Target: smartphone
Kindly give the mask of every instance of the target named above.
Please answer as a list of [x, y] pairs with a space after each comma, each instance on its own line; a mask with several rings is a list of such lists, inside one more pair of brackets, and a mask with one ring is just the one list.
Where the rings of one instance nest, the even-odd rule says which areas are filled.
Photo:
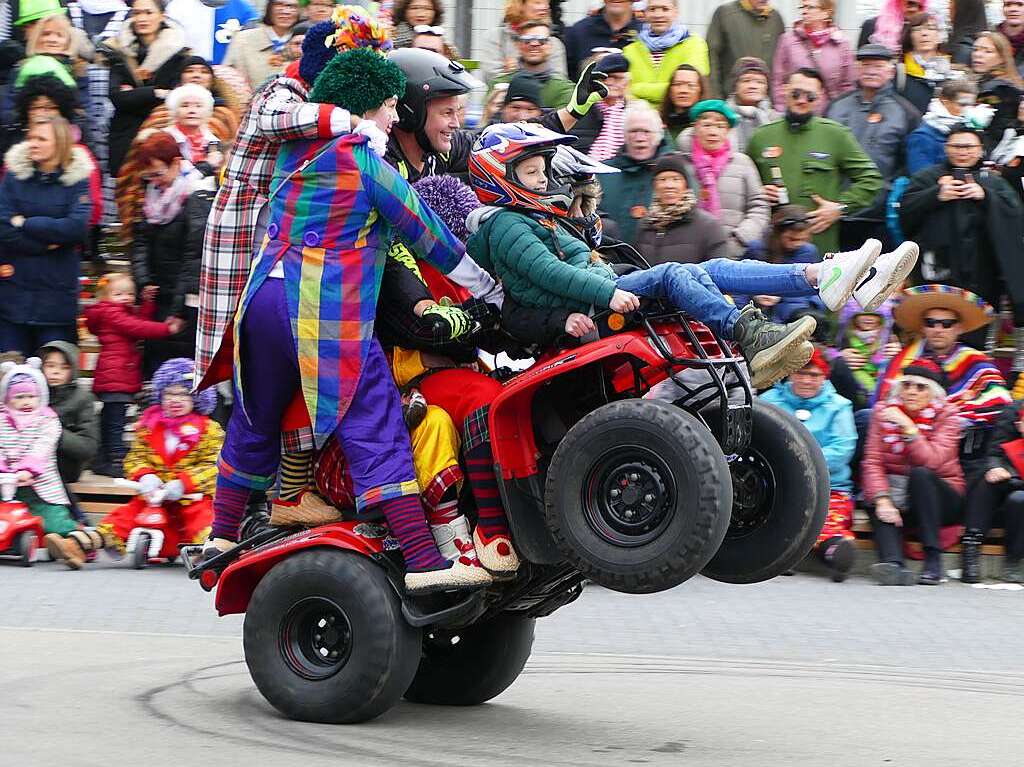
[[956, 181], [965, 182], [969, 174], [967, 173], [966, 169], [960, 168], [954, 168], [952, 172], [952, 176]]

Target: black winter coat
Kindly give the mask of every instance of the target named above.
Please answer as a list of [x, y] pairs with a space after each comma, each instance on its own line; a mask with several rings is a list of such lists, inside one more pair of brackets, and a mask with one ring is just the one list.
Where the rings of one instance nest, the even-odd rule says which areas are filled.
[[907, 238], [915, 240], [923, 251], [933, 251], [938, 264], [951, 270], [951, 284], [970, 289], [996, 307], [1003, 292], [1010, 296], [1017, 325], [1024, 325], [1024, 262], [1019, 258], [1024, 241], [1024, 209], [1018, 196], [1005, 180], [978, 167], [971, 170], [976, 180], [985, 189], [986, 195], [982, 201], [962, 200], [942, 202], [938, 198], [938, 179], [954, 172], [947, 162], [923, 170], [914, 175], [900, 200], [900, 224]]
[[[88, 223], [93, 208], [88, 186], [92, 165], [85, 148], [73, 147], [70, 165], [56, 173], [42, 174], [28, 158], [27, 144], [21, 143], [11, 148], [5, 156], [7, 171], [0, 186], [0, 318], [13, 323], [29, 325], [66, 325], [75, 323], [78, 305], [80, 252], [88, 237]], [[22, 215], [26, 220], [21, 227], [12, 226], [11, 218]]]
[[986, 154], [990, 152], [1002, 139], [1005, 129], [1016, 125], [1019, 103], [1023, 91], [1010, 82], [1000, 78], [989, 78], [979, 81], [977, 102], [992, 106], [995, 110], [992, 120], [984, 132], [984, 143]]
[[[101, 50], [110, 63], [109, 96], [115, 110], [109, 125], [109, 174], [116, 176], [139, 129], [152, 110], [163, 101], [156, 95], [155, 90], [171, 90], [177, 86], [188, 52], [182, 33], [176, 29], [165, 27], [147, 49], [132, 36], [110, 43]], [[140, 68], [148, 71], [150, 76], [143, 78], [138, 74]]]

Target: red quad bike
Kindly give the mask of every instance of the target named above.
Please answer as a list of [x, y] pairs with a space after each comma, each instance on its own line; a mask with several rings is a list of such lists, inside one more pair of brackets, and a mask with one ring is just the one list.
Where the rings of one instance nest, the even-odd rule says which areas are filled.
[[[698, 573], [729, 583], [758, 583], [788, 570], [810, 551], [828, 511], [829, 477], [821, 451], [805, 428], [783, 411], [754, 399], [741, 367], [742, 359], [706, 326], [655, 302], [628, 316], [606, 312], [596, 317], [599, 338], [541, 356], [533, 366], [509, 379], [489, 409], [495, 472], [522, 565], [515, 577], [476, 591], [413, 597], [404, 592], [402, 558], [385, 526], [355, 519], [311, 529], [266, 528], [248, 537], [236, 548], [195, 566], [199, 547], [184, 547], [183, 560], [205, 590], [217, 589], [215, 603], [219, 614], [245, 613], [244, 652], [251, 676], [264, 697], [288, 718], [345, 724], [368, 720], [391, 708], [400, 698], [429, 704], [477, 705], [497, 696], [517, 678], [531, 653], [535, 620], [579, 598], [586, 579], [624, 593], [650, 593], [672, 588]], [[641, 398], [651, 387], [671, 376], [682, 393], [674, 403]], [[640, 260], [632, 249], [619, 245], [616, 252]]]
[[15, 499], [17, 484], [16, 474], [2, 473], [0, 477], [0, 556], [16, 558], [22, 567], [29, 567], [33, 564], [38, 547], [44, 533], [43, 522], [41, 518], [33, 514], [25, 504]]
[[[152, 560], [161, 559], [168, 563], [173, 563], [179, 555], [179, 549], [184, 545], [194, 543], [183, 536], [181, 523], [172, 512], [163, 506], [163, 487], [145, 496], [146, 504], [136, 516], [133, 527], [125, 544], [126, 553], [135, 569], [145, 569]], [[116, 483], [136, 490], [140, 489], [139, 483], [118, 479]], [[198, 500], [202, 498], [201, 494], [185, 495], [181, 500]]]

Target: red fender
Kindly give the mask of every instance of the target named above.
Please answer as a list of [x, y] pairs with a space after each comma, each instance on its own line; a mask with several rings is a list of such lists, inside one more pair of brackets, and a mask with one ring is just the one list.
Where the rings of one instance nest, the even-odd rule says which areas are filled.
[[220, 616], [245, 612], [253, 592], [264, 575], [280, 561], [300, 551], [318, 547], [332, 547], [370, 556], [383, 552], [386, 529], [379, 525], [356, 521], [344, 521], [302, 531], [246, 553], [230, 564], [220, 576], [216, 592], [215, 605]]
[[[490, 431], [495, 462], [501, 469], [504, 480], [536, 474], [538, 452], [535, 444], [532, 417], [532, 400], [537, 389], [550, 380], [571, 371], [600, 362], [612, 376], [612, 387], [618, 391], [628, 391], [636, 386], [632, 362], [642, 369], [642, 383], [646, 389], [667, 377], [672, 366], [655, 347], [645, 330], [634, 329], [541, 359], [533, 366], [509, 381], [491, 406], [489, 413]], [[674, 356], [682, 359], [699, 356], [678, 322], [660, 322], [655, 325], [656, 331]], [[703, 324], [691, 321], [690, 325], [708, 357], [724, 358], [712, 334]]]
[[21, 532], [32, 531], [36, 533], [37, 540], [41, 543], [44, 535], [43, 520], [31, 512], [25, 504], [19, 501], [12, 501], [8, 502], [0, 502], [0, 552], [5, 552], [13, 546]]

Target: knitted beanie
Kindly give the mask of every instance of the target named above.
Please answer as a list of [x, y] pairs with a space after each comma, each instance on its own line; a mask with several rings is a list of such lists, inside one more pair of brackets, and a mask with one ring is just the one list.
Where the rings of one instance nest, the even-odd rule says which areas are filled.
[[302, 55], [299, 62], [299, 75], [308, 84], [312, 84], [337, 51], [326, 43], [327, 38], [332, 36], [336, 31], [336, 25], [330, 21], [323, 21], [315, 24], [307, 31], [302, 43]]
[[167, 388], [174, 386], [181, 387], [192, 393], [195, 410], [205, 415], [211, 414], [216, 405], [216, 393], [212, 387], [198, 392], [192, 391], [196, 383], [195, 378], [195, 370], [193, 360], [186, 358], [173, 358], [162, 364], [153, 375], [152, 384], [155, 398], [158, 404]]

